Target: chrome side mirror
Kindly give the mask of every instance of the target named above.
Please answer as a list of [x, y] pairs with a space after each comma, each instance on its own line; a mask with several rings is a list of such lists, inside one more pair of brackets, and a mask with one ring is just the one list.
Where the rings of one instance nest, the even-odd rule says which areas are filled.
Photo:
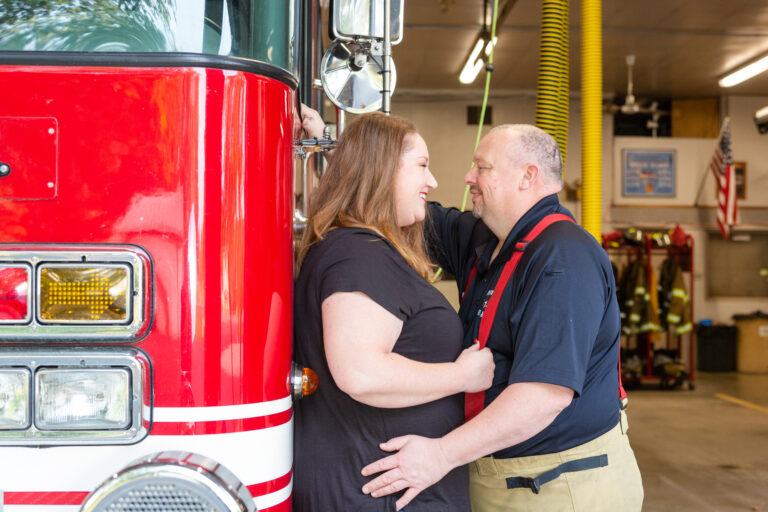
[[[354, 41], [361, 38], [366, 39], [384, 39], [384, 12], [385, 0], [334, 0], [332, 8], [333, 13], [332, 28], [334, 39], [349, 41]], [[404, 0], [390, 0], [390, 38], [392, 46], [402, 41], [403, 9]]]
[[[384, 57], [381, 43], [335, 41], [327, 50], [322, 60], [320, 75], [325, 92], [334, 105], [350, 113], [359, 114], [380, 109], [382, 104]], [[389, 86], [390, 93], [395, 88], [396, 78], [394, 64], [389, 56], [391, 80]]]
[[335, 40], [323, 57], [320, 73], [323, 86], [328, 97], [339, 109], [356, 114], [369, 112], [380, 109], [387, 115], [390, 111], [390, 100], [396, 78], [391, 57], [391, 46], [400, 42], [402, 38], [404, 0], [334, 0], [332, 4], [332, 30]]

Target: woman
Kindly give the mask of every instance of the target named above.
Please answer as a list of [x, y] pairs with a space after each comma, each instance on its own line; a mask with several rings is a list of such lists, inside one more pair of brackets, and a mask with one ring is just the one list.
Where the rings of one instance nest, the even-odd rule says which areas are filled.
[[[294, 511], [395, 511], [396, 496], [374, 499], [362, 494], [362, 467], [384, 455], [377, 444], [393, 437], [416, 433], [431, 437], [441, 436], [463, 422], [463, 393], [484, 390], [492, 383], [493, 365], [491, 353], [474, 347], [462, 351], [462, 324], [449, 304], [427, 281], [433, 270], [425, 254], [422, 227], [426, 212], [426, 195], [438, 185], [428, 168], [429, 157], [426, 145], [410, 122], [378, 113], [361, 115], [346, 127], [311, 203], [309, 220], [298, 258], [301, 269], [295, 287], [295, 360], [317, 371], [320, 384], [315, 394], [297, 403], [294, 481]], [[419, 494], [407, 507], [408, 512], [431, 511], [469, 512], [467, 469], [461, 468], [449, 473], [442, 481]], [[305, 127], [312, 137], [317, 134], [315, 111], [306, 110]]]

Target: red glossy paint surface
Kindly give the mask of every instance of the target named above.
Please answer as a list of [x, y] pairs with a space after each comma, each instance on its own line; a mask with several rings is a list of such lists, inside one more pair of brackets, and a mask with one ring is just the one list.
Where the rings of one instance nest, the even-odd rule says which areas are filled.
[[4, 505], [81, 505], [88, 495], [88, 492], [6, 492], [4, 495]]
[[10, 165], [10, 173], [0, 179], [0, 199], [53, 199], [56, 194], [57, 172], [58, 129], [55, 117], [28, 116], [7, 117], [4, 109], [0, 113], [0, 162]]
[[[156, 407], [232, 405], [285, 398], [291, 351], [292, 268], [291, 208], [292, 124], [293, 90], [278, 81], [240, 72], [207, 69], [79, 68], [0, 66], [0, 117], [4, 123], [55, 122], [57, 139], [55, 197], [39, 200], [0, 199], [0, 215], [3, 219], [1, 243], [136, 244], [147, 250], [154, 264], [154, 323], [148, 335], [137, 344], [152, 358]], [[0, 159], [14, 168], [8, 178], [38, 180], [10, 159], [40, 159], [48, 157], [21, 144], [15, 152], [0, 146]]]

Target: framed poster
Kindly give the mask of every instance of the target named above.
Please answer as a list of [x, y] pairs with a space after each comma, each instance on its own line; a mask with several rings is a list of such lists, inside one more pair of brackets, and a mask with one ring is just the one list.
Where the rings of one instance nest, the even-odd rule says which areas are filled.
[[626, 197], [661, 197], [674, 198], [676, 194], [676, 150], [653, 150], [623, 149], [622, 154], [622, 195]]
[[736, 187], [736, 194], [738, 199], [746, 199], [746, 162], [734, 162], [734, 172]]

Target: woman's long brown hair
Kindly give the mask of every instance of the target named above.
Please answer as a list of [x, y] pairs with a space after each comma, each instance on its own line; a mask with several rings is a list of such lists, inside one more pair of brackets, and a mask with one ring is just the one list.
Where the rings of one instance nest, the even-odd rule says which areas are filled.
[[390, 241], [409, 265], [427, 280], [430, 276], [434, 267], [429, 261], [424, 248], [423, 221], [402, 228], [397, 225], [394, 191], [394, 181], [402, 154], [406, 149], [406, 135], [417, 133], [416, 126], [404, 119], [375, 112], [359, 116], [350, 123], [339, 139], [332, 158], [309, 204], [309, 219], [303, 237], [297, 260], [299, 267], [312, 246], [324, 238], [329, 231], [343, 227], [361, 227], [373, 230]]

